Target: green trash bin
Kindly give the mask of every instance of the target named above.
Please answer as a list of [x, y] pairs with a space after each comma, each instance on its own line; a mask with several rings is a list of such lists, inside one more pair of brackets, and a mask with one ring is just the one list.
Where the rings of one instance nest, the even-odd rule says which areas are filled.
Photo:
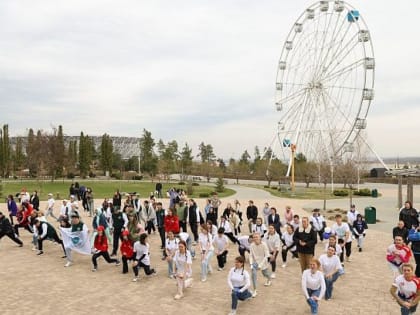
[[378, 196], [378, 190], [376, 189], [372, 189], [371, 194], [371, 195], [373, 198], [377, 198]]
[[365, 217], [366, 223], [371, 224], [376, 224], [376, 208], [372, 206], [369, 206], [365, 208]]

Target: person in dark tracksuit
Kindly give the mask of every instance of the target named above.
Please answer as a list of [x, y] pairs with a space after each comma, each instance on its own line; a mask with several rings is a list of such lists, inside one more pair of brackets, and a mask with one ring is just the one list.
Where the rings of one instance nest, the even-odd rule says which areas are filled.
[[18, 238], [16, 236], [13, 227], [10, 222], [1, 211], [0, 214], [0, 239], [4, 237], [2, 236], [7, 236], [21, 247], [23, 246], [23, 245], [22, 241]]
[[37, 240], [38, 244], [38, 251], [37, 255], [42, 255], [43, 253], [43, 241], [47, 239], [49, 239], [53, 240], [59, 244], [61, 244], [64, 254], [65, 257], [66, 255], [63, 242], [59, 237], [54, 227], [49, 223], [45, 221], [42, 221], [38, 219], [35, 219], [34, 224], [34, 235]]
[[113, 249], [111, 255], [112, 256], [118, 255], [117, 254], [119, 243], [119, 241], [122, 237], [122, 232], [127, 228], [128, 222], [128, 218], [126, 214], [127, 213], [122, 212], [121, 209], [114, 208], [112, 215], [113, 231]]

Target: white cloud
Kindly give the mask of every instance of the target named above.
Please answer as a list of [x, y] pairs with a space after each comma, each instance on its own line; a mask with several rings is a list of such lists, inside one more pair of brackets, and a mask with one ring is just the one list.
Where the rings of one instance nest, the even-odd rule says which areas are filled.
[[[256, 144], [262, 148], [268, 144], [273, 136], [278, 118], [274, 105], [274, 86], [277, 64], [283, 43], [295, 20], [312, 1], [242, 1], [238, 2], [218, 1], [207, 2], [191, 1], [79, 1], [11, 1], [0, 3], [0, 71], [2, 75], [0, 90], [1, 123], [9, 123], [11, 134], [23, 134], [28, 127], [46, 129], [52, 124], [62, 124], [66, 133], [77, 135], [82, 130], [87, 134], [140, 135], [144, 127], [151, 131], [155, 138], [167, 141], [175, 139], [181, 144], [188, 142], [195, 150], [201, 141], [214, 145], [216, 154], [225, 158], [238, 157], [246, 149], [252, 153]], [[377, 66], [375, 96], [368, 119], [368, 133], [375, 150], [384, 155], [420, 155], [420, 147], [412, 144], [419, 129], [412, 118], [417, 113], [419, 69], [416, 14], [420, 11], [420, 4], [415, 0], [406, 1], [405, 5], [384, 5], [383, 1], [359, 1], [351, 1], [365, 18], [372, 34]], [[395, 134], [406, 135], [400, 137], [401, 146], [395, 147], [389, 145], [389, 139], [397, 140]]]

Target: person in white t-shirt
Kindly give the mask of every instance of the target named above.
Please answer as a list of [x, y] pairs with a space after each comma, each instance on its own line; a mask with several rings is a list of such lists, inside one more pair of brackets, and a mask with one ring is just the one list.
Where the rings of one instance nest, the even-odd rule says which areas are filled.
[[192, 258], [190, 253], [187, 249], [187, 245], [184, 240], [180, 240], [178, 245], [178, 249], [175, 253], [173, 260], [175, 265], [175, 276], [176, 276], [178, 292], [174, 297], [174, 299], [178, 300], [182, 298], [184, 294], [185, 289], [192, 286]]
[[262, 242], [261, 237], [259, 233], [253, 233], [253, 242], [250, 247], [250, 252], [249, 259], [252, 270], [252, 283], [254, 291], [253, 290], [252, 296], [255, 297], [257, 296], [257, 271], [260, 270], [266, 279], [265, 286], [271, 286], [271, 272], [269, 269], [269, 265], [268, 261], [270, 257], [268, 246]]
[[328, 243], [325, 244], [325, 252], [327, 252], [329, 247], [332, 246], [335, 248], [335, 256], [336, 254], [339, 258], [342, 252], [342, 247], [337, 243], [337, 239], [335, 235], [330, 235], [330, 236], [328, 239]]
[[355, 205], [353, 204], [352, 204], [349, 211], [347, 213], [347, 221], [349, 225], [351, 232], [353, 229], [353, 224], [355, 220], [356, 222], [357, 216], [359, 213], [356, 209]]
[[325, 227], [326, 227], [326, 222], [324, 218], [320, 213], [320, 209], [319, 208], [315, 208], [313, 211], [313, 213], [311, 217], [310, 215], [309, 221], [313, 228], [317, 233], [319, 235], [320, 241], [323, 241], [324, 239], [323, 235]]
[[269, 250], [270, 255], [269, 260], [269, 262], [271, 265], [272, 270], [271, 277], [273, 280], [276, 276], [275, 277], [276, 265], [276, 261], [279, 251], [280, 251], [281, 243], [279, 234], [277, 233], [273, 224], [270, 224], [268, 228], [268, 232], [264, 235], [263, 240], [266, 244]]
[[199, 250], [201, 254], [201, 281], [204, 282], [207, 280], [207, 274], [212, 272], [210, 261], [214, 253], [213, 238], [211, 234], [207, 231], [207, 226], [203, 224], [200, 229], [198, 240], [198, 244]]
[[144, 233], [140, 235], [139, 240], [134, 243], [133, 250], [135, 254], [135, 257], [133, 261], [133, 270], [135, 277], [133, 278], [133, 282], [138, 281], [138, 272], [140, 267], [143, 267], [144, 271], [147, 276], [156, 274], [156, 271], [150, 267], [150, 253], [149, 249], [150, 247], [147, 242], [148, 234]]
[[256, 233], [260, 234], [261, 238], [267, 232], [267, 228], [263, 221], [261, 217], [259, 217], [256, 219], [256, 223], [251, 225], [251, 227], [252, 233]]
[[338, 257], [335, 253], [335, 246], [329, 246], [326, 254], [322, 254], [319, 259], [321, 264], [321, 268], [324, 274], [325, 282], [326, 286], [325, 297], [326, 300], [330, 300], [332, 298], [333, 286], [334, 283], [343, 272], [342, 266]]
[[250, 284], [250, 276], [248, 272], [244, 268], [244, 264], [245, 260], [243, 256], [239, 256], [235, 258], [235, 266], [231, 268], [229, 272], [227, 281], [230, 289], [231, 289], [231, 297], [232, 301], [231, 306], [231, 311], [228, 315], [236, 315], [237, 305], [239, 300], [243, 301], [248, 299], [252, 296], [249, 290]]
[[318, 301], [322, 300], [325, 293], [326, 287], [323, 273], [319, 269], [321, 265], [318, 259], [312, 258], [309, 264], [310, 268], [303, 271], [301, 284], [303, 292], [307, 302], [311, 309], [311, 314], [315, 315], [318, 314]]
[[215, 252], [218, 263], [218, 269], [219, 271], [223, 270], [226, 263], [227, 256], [228, 252], [228, 237], [224, 234], [224, 230], [223, 228], [219, 228], [216, 237], [214, 237], [213, 243], [215, 248]]
[[414, 267], [410, 264], [406, 263], [402, 265], [402, 270], [403, 274], [396, 277], [391, 287], [390, 292], [393, 297], [400, 307], [401, 315], [407, 315], [414, 314], [416, 311], [418, 303], [420, 299], [420, 279], [414, 276]]
[[174, 266], [173, 268], [174, 262], [173, 260], [176, 250], [177, 252], [179, 240], [175, 237], [173, 231], [168, 231], [167, 236], [165, 243], [165, 260], [167, 261], [168, 265], [168, 277], [171, 278], [175, 278], [174, 273]]
[[[338, 242], [340, 243], [340, 239], [344, 241], [345, 252], [346, 256], [346, 261], [349, 262], [351, 261], [350, 257], [351, 253], [352, 237], [349, 225], [345, 222], [342, 222], [342, 218], [341, 214], [337, 214], [335, 217], [336, 221], [331, 227], [332, 233], [336, 235], [337, 237]], [[341, 255], [342, 256], [344, 255], [344, 250]], [[342, 257], [341, 257], [342, 262], [344, 257]]]
[[58, 221], [58, 220], [57, 216], [56, 218], [53, 212], [54, 211], [54, 207], [55, 201], [51, 192], [50, 194], [49, 192], [48, 197], [47, 204], [45, 213], [45, 217], [47, 220], [48, 216], [51, 216], [53, 218]]

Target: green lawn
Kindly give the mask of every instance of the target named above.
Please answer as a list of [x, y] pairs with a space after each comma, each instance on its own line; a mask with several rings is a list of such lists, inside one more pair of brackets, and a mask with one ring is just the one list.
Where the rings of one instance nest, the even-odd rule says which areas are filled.
[[[277, 197], [297, 199], [311, 199], [322, 200], [325, 196], [327, 200], [328, 199], [348, 199], [350, 196], [336, 196], [330, 191], [332, 190], [327, 188], [325, 192], [323, 188], [315, 187], [311, 187], [307, 188], [299, 186], [300, 187], [295, 187], [295, 191], [294, 194], [291, 190], [287, 189], [280, 191], [275, 187], [267, 188], [263, 186], [259, 185], [248, 185], [255, 188], [262, 189]], [[360, 196], [353, 196], [356, 197], [362, 197]]]
[[[68, 198], [69, 194], [69, 188], [72, 182], [59, 180], [52, 182], [49, 180], [28, 180], [24, 181], [18, 180], [14, 181], [8, 180], [6, 181], [2, 181], [2, 190], [0, 190], [0, 195], [3, 198], [10, 194], [14, 195], [20, 191], [24, 186], [30, 194], [35, 190], [37, 190], [41, 200], [47, 200], [47, 193], [53, 193], [55, 199], [61, 199]], [[119, 189], [121, 193], [126, 192], [136, 192], [140, 194], [140, 198], [147, 198], [155, 189], [155, 183], [142, 181], [130, 181], [124, 180], [120, 181], [112, 180], [104, 180], [88, 181], [80, 180], [78, 184], [93, 188], [94, 198], [99, 198], [99, 199], [112, 197], [115, 191]], [[199, 198], [201, 194], [209, 193], [210, 195], [214, 190], [214, 185], [201, 184], [200, 186], [193, 186], [193, 194], [188, 197]], [[166, 197], [166, 191], [172, 187], [188, 190], [186, 185], [179, 185], [177, 183], [163, 183], [163, 193]], [[224, 193], [218, 193], [220, 197], [225, 197], [233, 195], [236, 191], [229, 189], [225, 189]]]

